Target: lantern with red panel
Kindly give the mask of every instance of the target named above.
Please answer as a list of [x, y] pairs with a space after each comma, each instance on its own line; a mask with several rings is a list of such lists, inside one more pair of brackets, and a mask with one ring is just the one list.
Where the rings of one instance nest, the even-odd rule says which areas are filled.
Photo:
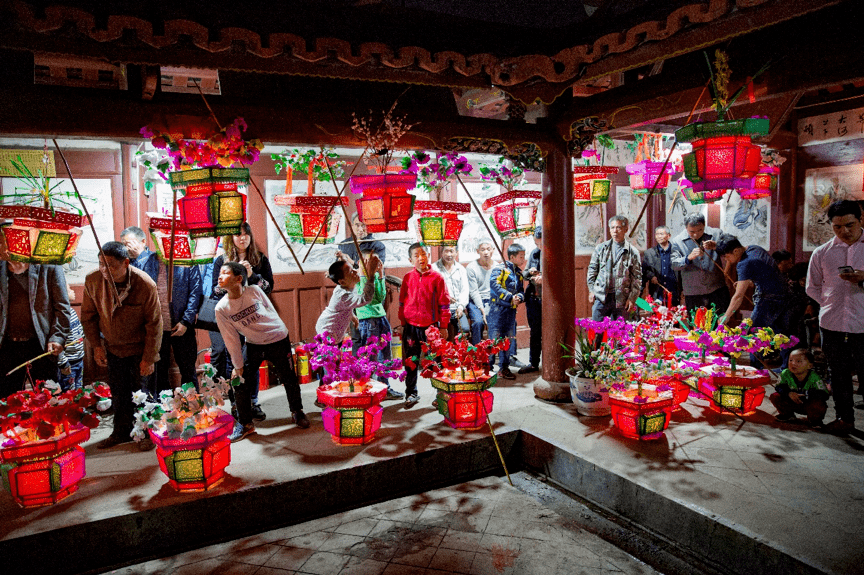
[[383, 410], [380, 404], [387, 392], [387, 385], [376, 381], [366, 382], [343, 382], [317, 387], [317, 399], [327, 406], [321, 414], [325, 430], [330, 433], [334, 443], [345, 445], [365, 444], [374, 440], [376, 432], [380, 428]]
[[534, 190], [514, 190], [497, 195], [487, 199], [482, 206], [483, 211], [487, 214], [502, 239], [515, 239], [532, 235], [536, 227], [536, 218], [539, 201], [541, 197], [541, 192]]
[[673, 168], [672, 163], [644, 160], [633, 164], [628, 164], [625, 169], [629, 177], [630, 186], [634, 194], [641, 195], [646, 194], [653, 189], [655, 193], [662, 192], [668, 186], [670, 174]]
[[230, 414], [220, 411], [211, 426], [198, 431], [196, 435], [188, 439], [178, 438], [173, 439], [149, 429], [150, 437], [156, 445], [156, 452], [161, 470], [168, 477], [170, 485], [179, 491], [205, 491], [216, 485], [224, 478], [225, 470], [231, 459], [229, 435], [234, 425], [234, 419]]
[[417, 226], [422, 242], [430, 246], [456, 246], [460, 237], [464, 223], [458, 216], [470, 212], [471, 205], [467, 203], [434, 201], [419, 201], [414, 204], [418, 214]]
[[663, 438], [665, 430], [669, 424], [674, 403], [674, 398], [672, 392], [658, 392], [653, 385], [643, 384], [640, 390], [636, 384], [630, 384], [622, 390], [617, 389], [614, 384], [610, 390], [609, 400], [613, 421], [621, 434], [628, 438], [642, 440], [649, 440]]
[[761, 198], [770, 197], [773, 193], [777, 191], [778, 183], [779, 168], [763, 164], [759, 169], [758, 173], [753, 177], [751, 185], [746, 188], [741, 188], [738, 190], [742, 199], [753, 200]]
[[279, 195], [274, 197], [274, 204], [288, 206], [285, 225], [286, 233], [291, 240], [305, 244], [326, 244], [333, 243], [338, 232], [341, 216], [337, 211], [339, 205], [348, 206], [348, 197], [342, 197], [318, 195]]
[[50, 505], [67, 497], [77, 491], [80, 481], [86, 474], [84, 449], [78, 444], [88, 440], [90, 436], [90, 429], [82, 425], [70, 428], [67, 432], [49, 439], [18, 444], [0, 449], [0, 475], [6, 488], [12, 495], [19, 506], [26, 508]]
[[463, 375], [461, 370], [442, 372], [430, 378], [433, 387], [437, 389], [437, 409], [444, 418], [446, 423], [453, 428], [471, 430], [481, 428], [486, 422], [487, 416], [493, 409], [493, 393], [487, 389], [494, 386], [497, 380], [497, 374], [479, 374], [469, 377], [467, 372]]
[[574, 166], [573, 170], [574, 200], [577, 205], [595, 205], [608, 202], [612, 181], [608, 179], [609, 175], [618, 173], [618, 167], [602, 166]]
[[764, 386], [770, 383], [770, 377], [749, 366], [737, 367], [733, 374], [730, 369], [712, 365], [701, 368], [704, 375], [700, 377], [698, 384], [699, 390], [703, 395], [713, 399], [709, 405], [710, 409], [718, 413], [735, 413], [741, 415], [751, 415], [761, 404], [765, 395]]
[[705, 183], [694, 184], [682, 177], [678, 182], [682, 195], [693, 205], [709, 204], [715, 202], [723, 197], [728, 189], [722, 188], [714, 190], [706, 190], [702, 184]]
[[89, 225], [89, 217], [69, 212], [22, 205], [1, 205], [0, 210], [0, 218], [13, 220], [2, 224], [2, 240], [10, 260], [28, 263], [61, 265], [70, 262], [75, 254], [82, 232], [81, 226]]
[[[179, 266], [188, 266], [211, 263], [213, 262], [219, 243], [219, 237], [191, 237], [188, 230], [178, 218], [174, 224], [173, 257], [173, 264]], [[171, 217], [153, 212], [148, 212], [150, 234], [154, 244], [158, 258], [165, 264], [169, 264], [171, 259], [171, 238], [172, 232]]]
[[181, 221], [188, 230], [191, 237], [221, 236], [239, 234], [241, 224], [246, 220], [246, 195], [238, 191], [238, 186], [249, 184], [249, 171], [245, 168], [212, 168], [183, 170], [170, 173], [169, 178], [173, 189], [183, 192], [185, 196], [177, 201]]
[[359, 219], [366, 225], [368, 233], [373, 233], [408, 230], [408, 221], [413, 215], [415, 196], [406, 192], [416, 187], [416, 174], [390, 174], [373, 175], [353, 176], [349, 179], [352, 193], [363, 195], [356, 201]]

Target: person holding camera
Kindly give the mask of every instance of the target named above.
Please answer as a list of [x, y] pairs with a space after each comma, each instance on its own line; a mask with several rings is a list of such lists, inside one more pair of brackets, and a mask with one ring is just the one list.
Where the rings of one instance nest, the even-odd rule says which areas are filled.
[[542, 287], [541, 256], [543, 244], [541, 226], [537, 226], [534, 232], [534, 240], [536, 247], [529, 256], [525, 275], [528, 285], [525, 291], [526, 314], [530, 330], [529, 365], [519, 369], [518, 373], [525, 374], [539, 371], [539, 365], [542, 346]]
[[[515, 243], [509, 246], [507, 252], [508, 261], [500, 263], [493, 267], [490, 277], [490, 309], [488, 317], [488, 330], [490, 339], [503, 338], [508, 338], [512, 344], [515, 340], [516, 330], [516, 307], [525, 301], [524, 290], [524, 280], [521, 269], [526, 264], [525, 249], [522, 245]], [[515, 379], [515, 375], [509, 370], [510, 360], [510, 349], [499, 351], [499, 376], [504, 379]]]
[[718, 311], [728, 308], [731, 299], [723, 271], [720, 265], [720, 257], [715, 250], [717, 241], [721, 238], [722, 232], [718, 229], [706, 227], [704, 214], [695, 213], [686, 215], [684, 222], [686, 229], [673, 238], [672, 269], [681, 274], [681, 288], [684, 298], [684, 302], [688, 311], [701, 307], [709, 307], [713, 303]]
[[820, 305], [819, 320], [821, 331], [822, 346], [831, 373], [830, 381], [837, 419], [826, 426], [826, 430], [839, 435], [845, 435], [854, 429], [852, 371], [857, 372], [859, 378], [864, 377], [864, 310], [864, 238], [862, 234], [861, 207], [856, 201], [842, 200], [831, 204], [826, 212], [836, 237], [815, 249], [810, 260], [806, 285], [806, 293]]

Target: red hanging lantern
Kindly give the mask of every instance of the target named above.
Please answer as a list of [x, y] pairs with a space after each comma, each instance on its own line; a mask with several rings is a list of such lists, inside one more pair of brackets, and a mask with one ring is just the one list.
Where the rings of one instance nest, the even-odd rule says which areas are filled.
[[671, 164], [667, 162], [657, 162], [648, 160], [644, 160], [633, 164], [628, 164], [625, 169], [629, 176], [630, 186], [634, 194], [641, 195], [647, 194], [650, 190], [654, 189], [655, 193], [664, 190], [668, 185], [670, 173], [673, 168]]
[[341, 215], [337, 212], [339, 204], [348, 206], [348, 197], [296, 195], [280, 195], [274, 197], [274, 202], [278, 205], [288, 206], [288, 213], [286, 218], [285, 227], [288, 237], [294, 241], [306, 244], [316, 243], [321, 244], [333, 243], [338, 232]]
[[418, 212], [417, 228], [421, 239], [428, 246], [456, 246], [462, 231], [464, 222], [459, 218], [459, 214], [470, 213], [471, 207], [470, 203], [431, 201], [416, 201], [415, 208]]
[[611, 182], [608, 178], [609, 175], [619, 173], [619, 167], [597, 166], [574, 166], [573, 170], [574, 200], [577, 205], [594, 205], [608, 202], [611, 187]]
[[234, 418], [229, 414], [220, 411], [212, 425], [188, 439], [179, 438], [173, 439], [149, 429], [150, 436], [157, 447], [156, 452], [161, 470], [168, 477], [170, 485], [179, 491], [204, 491], [218, 484], [224, 477], [224, 471], [231, 459], [229, 435], [234, 425]]
[[240, 225], [246, 220], [246, 195], [237, 191], [239, 184], [249, 184], [249, 170], [245, 168], [211, 168], [184, 170], [170, 173], [169, 178], [173, 189], [183, 192], [185, 196], [177, 201], [181, 222], [189, 231], [191, 237], [234, 235], [240, 233]]
[[2, 240], [10, 260], [27, 263], [61, 265], [69, 262], [74, 256], [82, 234], [82, 226], [88, 225], [89, 221], [88, 217], [73, 213], [30, 206], [18, 205], [0, 205], [0, 218], [11, 218], [12, 222], [2, 223]]
[[362, 197], [357, 200], [358, 217], [367, 227], [367, 232], [372, 233], [408, 230], [408, 222], [413, 214], [415, 196], [407, 193], [416, 187], [416, 174], [383, 174], [379, 175], [351, 176], [350, 181], [351, 191], [356, 194], [362, 193]]
[[330, 433], [334, 443], [345, 445], [365, 444], [372, 441], [381, 424], [383, 409], [380, 404], [387, 392], [387, 385], [377, 382], [357, 383], [352, 386], [346, 382], [317, 387], [318, 400], [328, 406], [322, 413], [322, 420], [326, 431]]
[[83, 425], [71, 429], [66, 433], [44, 440], [29, 442], [0, 449], [0, 472], [4, 485], [19, 505], [24, 508], [39, 507], [53, 504], [67, 497], [77, 491], [80, 480], [86, 476], [84, 449], [77, 444], [89, 440], [91, 430]]
[[742, 188], [738, 190], [742, 199], [753, 200], [766, 197], [770, 197], [778, 188], [779, 167], [763, 165], [759, 168], [759, 172], [753, 177], [750, 187]]
[[509, 191], [487, 199], [482, 206], [483, 211], [487, 213], [496, 230], [503, 239], [515, 239], [532, 235], [536, 226], [536, 217], [539, 201], [542, 196], [540, 191], [528, 190], [516, 191]]
[[[174, 226], [173, 264], [179, 266], [188, 266], [212, 263], [215, 257], [219, 242], [219, 237], [191, 237], [188, 229], [177, 219]], [[171, 218], [155, 212], [148, 212], [149, 224], [149, 230], [155, 246], [157, 257], [164, 263], [170, 265], [171, 245]]]

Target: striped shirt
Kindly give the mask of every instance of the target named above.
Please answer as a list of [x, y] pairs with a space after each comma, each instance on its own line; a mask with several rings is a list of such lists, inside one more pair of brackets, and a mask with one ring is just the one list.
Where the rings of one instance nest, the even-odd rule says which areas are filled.
[[70, 307], [71, 316], [70, 319], [70, 333], [65, 350], [58, 356], [58, 366], [62, 368], [71, 363], [76, 363], [82, 360], [84, 356], [84, 332], [78, 316], [74, 309]]

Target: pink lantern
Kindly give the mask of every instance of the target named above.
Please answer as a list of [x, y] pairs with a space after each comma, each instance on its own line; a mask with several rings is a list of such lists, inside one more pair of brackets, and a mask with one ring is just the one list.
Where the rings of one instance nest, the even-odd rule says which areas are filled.
[[671, 163], [644, 160], [633, 164], [628, 164], [625, 169], [629, 176], [630, 186], [634, 194], [640, 195], [645, 194], [653, 189], [657, 192], [664, 190], [668, 185], [670, 173], [673, 168]]
[[502, 239], [512, 239], [526, 237], [533, 234], [536, 226], [536, 217], [539, 201], [542, 196], [540, 191], [509, 191], [487, 199], [482, 206], [483, 211], [487, 213]]
[[752, 200], [766, 197], [770, 197], [772, 193], [776, 192], [778, 185], [779, 168], [763, 164], [759, 169], [759, 172], [753, 177], [751, 185], [747, 188], [743, 188], [739, 189], [739, 193], [742, 199]]

